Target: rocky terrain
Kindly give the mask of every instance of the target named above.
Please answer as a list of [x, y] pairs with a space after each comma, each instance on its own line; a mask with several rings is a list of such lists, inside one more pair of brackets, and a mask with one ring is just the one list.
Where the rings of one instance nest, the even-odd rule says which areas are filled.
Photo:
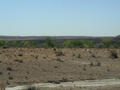
[[75, 48], [11, 48], [3, 49], [5, 48], [0, 48], [0, 88], [10, 86], [25, 85], [33, 83], [53, 83], [58, 84], [62, 82], [69, 82], [85, 80], [92, 80], [111, 79], [120, 79], [120, 53], [120, 49], [98, 49], [94, 48], [89, 49]]

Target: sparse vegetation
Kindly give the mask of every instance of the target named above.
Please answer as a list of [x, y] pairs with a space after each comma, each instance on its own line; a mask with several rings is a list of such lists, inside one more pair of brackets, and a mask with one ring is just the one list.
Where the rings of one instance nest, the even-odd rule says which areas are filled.
[[14, 70], [10, 67], [7, 67], [8, 72], [9, 71], [10, 71]]
[[120, 42], [119, 40], [113, 41], [109, 40], [105, 40], [97, 42], [90, 40], [67, 40], [63, 42], [58, 42], [54, 41], [49, 37], [45, 37], [47, 38], [43, 41], [33, 41], [35, 40], [31, 41], [10, 41], [0, 40], [0, 47], [6, 48], [13, 47], [25, 47], [29, 48], [38, 47], [45, 47], [43, 48], [50, 47], [48, 48], [60, 47], [65, 48], [63, 47], [74, 48], [120, 48]]
[[19, 56], [23, 56], [23, 54], [21, 53], [19, 54], [17, 55]]
[[35, 87], [29, 86], [31, 87], [29, 87], [25, 90], [40, 90]]
[[99, 62], [97, 62], [96, 66], [101, 66], [101, 63]]
[[113, 51], [112, 49], [111, 54], [112, 59], [117, 59], [118, 57], [118, 55], [116, 51], [114, 49]]
[[57, 52], [55, 52], [56, 54], [56, 56], [64, 56], [63, 52], [61, 51]]
[[81, 55], [79, 54], [75, 57], [80, 58], [81, 58]]
[[13, 80], [13, 77], [9, 76], [9, 80]]
[[55, 43], [52, 41], [50, 37], [47, 37], [45, 43], [46, 41], [46, 46], [49, 47], [55, 47]]
[[49, 83], [60, 84], [60, 81], [54, 80], [48, 80], [47, 83]]
[[62, 82], [68, 82], [69, 80], [68, 79], [63, 77], [61, 80], [58, 81]]
[[1, 75], [4, 73], [0, 72], [0, 76]]
[[23, 63], [23, 60], [21, 60], [15, 59], [14, 61], [19, 63]]
[[95, 63], [91, 62], [90, 65], [91, 66], [101, 66], [101, 63], [99, 62], [93, 62]]
[[62, 62], [64, 62], [62, 59], [58, 58], [57, 61]]
[[93, 61], [92, 63], [91, 61], [90, 66], [94, 66]]

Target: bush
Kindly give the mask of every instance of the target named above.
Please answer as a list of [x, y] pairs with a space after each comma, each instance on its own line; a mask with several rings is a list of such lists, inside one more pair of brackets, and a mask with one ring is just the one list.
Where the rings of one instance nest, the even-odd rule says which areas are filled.
[[55, 52], [56, 54], [56, 56], [64, 56], [64, 53], [60, 51], [59, 52]]
[[39, 90], [35, 87], [30, 86], [31, 87], [29, 87], [25, 90]]
[[117, 59], [118, 57], [118, 55], [116, 51], [114, 49], [112, 52], [111, 50], [111, 55], [112, 59]]
[[58, 58], [57, 61], [62, 62], [64, 62], [62, 59]]

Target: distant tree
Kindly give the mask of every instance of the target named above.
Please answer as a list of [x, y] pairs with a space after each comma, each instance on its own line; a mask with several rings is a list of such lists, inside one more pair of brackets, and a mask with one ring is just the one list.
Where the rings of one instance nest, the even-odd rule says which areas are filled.
[[119, 40], [112, 43], [112, 44], [114, 48], [120, 48], [120, 41]]
[[47, 47], [55, 47], [56, 46], [55, 42], [52, 41], [50, 37], [47, 37], [46, 39], [46, 43]]
[[89, 48], [93, 48], [95, 44], [94, 43], [93, 41], [88, 41], [87, 44]]
[[11, 46], [16, 47], [17, 47], [18, 43], [17, 41], [12, 41], [11, 44]]
[[84, 48], [88, 48], [89, 46], [87, 42], [85, 41], [81, 41], [81, 46]]
[[72, 42], [74, 47], [81, 47], [81, 43], [82, 44], [80, 40], [75, 40]]
[[80, 40], [75, 40], [74, 42], [73, 40], [74, 47], [79, 47], [84, 48], [88, 48], [88, 45], [86, 41]]
[[63, 47], [78, 48], [76, 47], [85, 48], [120, 48], [120, 40], [113, 41], [109, 40], [105, 40], [98, 42], [94, 42], [91, 40], [92, 41], [78, 40], [67, 40], [62, 43], [61, 42], [57, 43], [56, 43], [53, 41], [52, 41], [50, 37], [46, 37], [45, 41], [10, 41], [0, 40], [0, 47]]
[[24, 47], [30, 47], [30, 45], [29, 41], [24, 41]]
[[0, 46], [2, 46], [2, 47], [6, 45], [6, 41], [4, 40], [0, 40]]
[[17, 46], [20, 47], [24, 47], [24, 45], [25, 41], [17, 41]]
[[68, 40], [64, 42], [63, 45], [63, 46], [68, 47], [73, 47], [73, 41], [69, 40]]
[[104, 47], [107, 48], [109, 48], [111, 45], [112, 44], [110, 40], [103, 40], [103, 42], [102, 42]]
[[63, 44], [65, 45], [63, 46], [70, 47], [74, 47], [75, 49], [75, 47], [88, 48], [89, 47], [87, 43], [87, 42], [80, 40], [72, 40], [74, 41], [70, 40], [65, 41]]

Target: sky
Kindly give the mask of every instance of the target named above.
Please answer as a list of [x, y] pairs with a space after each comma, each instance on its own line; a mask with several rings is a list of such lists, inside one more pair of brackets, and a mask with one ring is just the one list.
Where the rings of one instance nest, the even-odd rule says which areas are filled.
[[0, 35], [19, 36], [115, 36], [120, 34], [120, 0], [0, 0]]

